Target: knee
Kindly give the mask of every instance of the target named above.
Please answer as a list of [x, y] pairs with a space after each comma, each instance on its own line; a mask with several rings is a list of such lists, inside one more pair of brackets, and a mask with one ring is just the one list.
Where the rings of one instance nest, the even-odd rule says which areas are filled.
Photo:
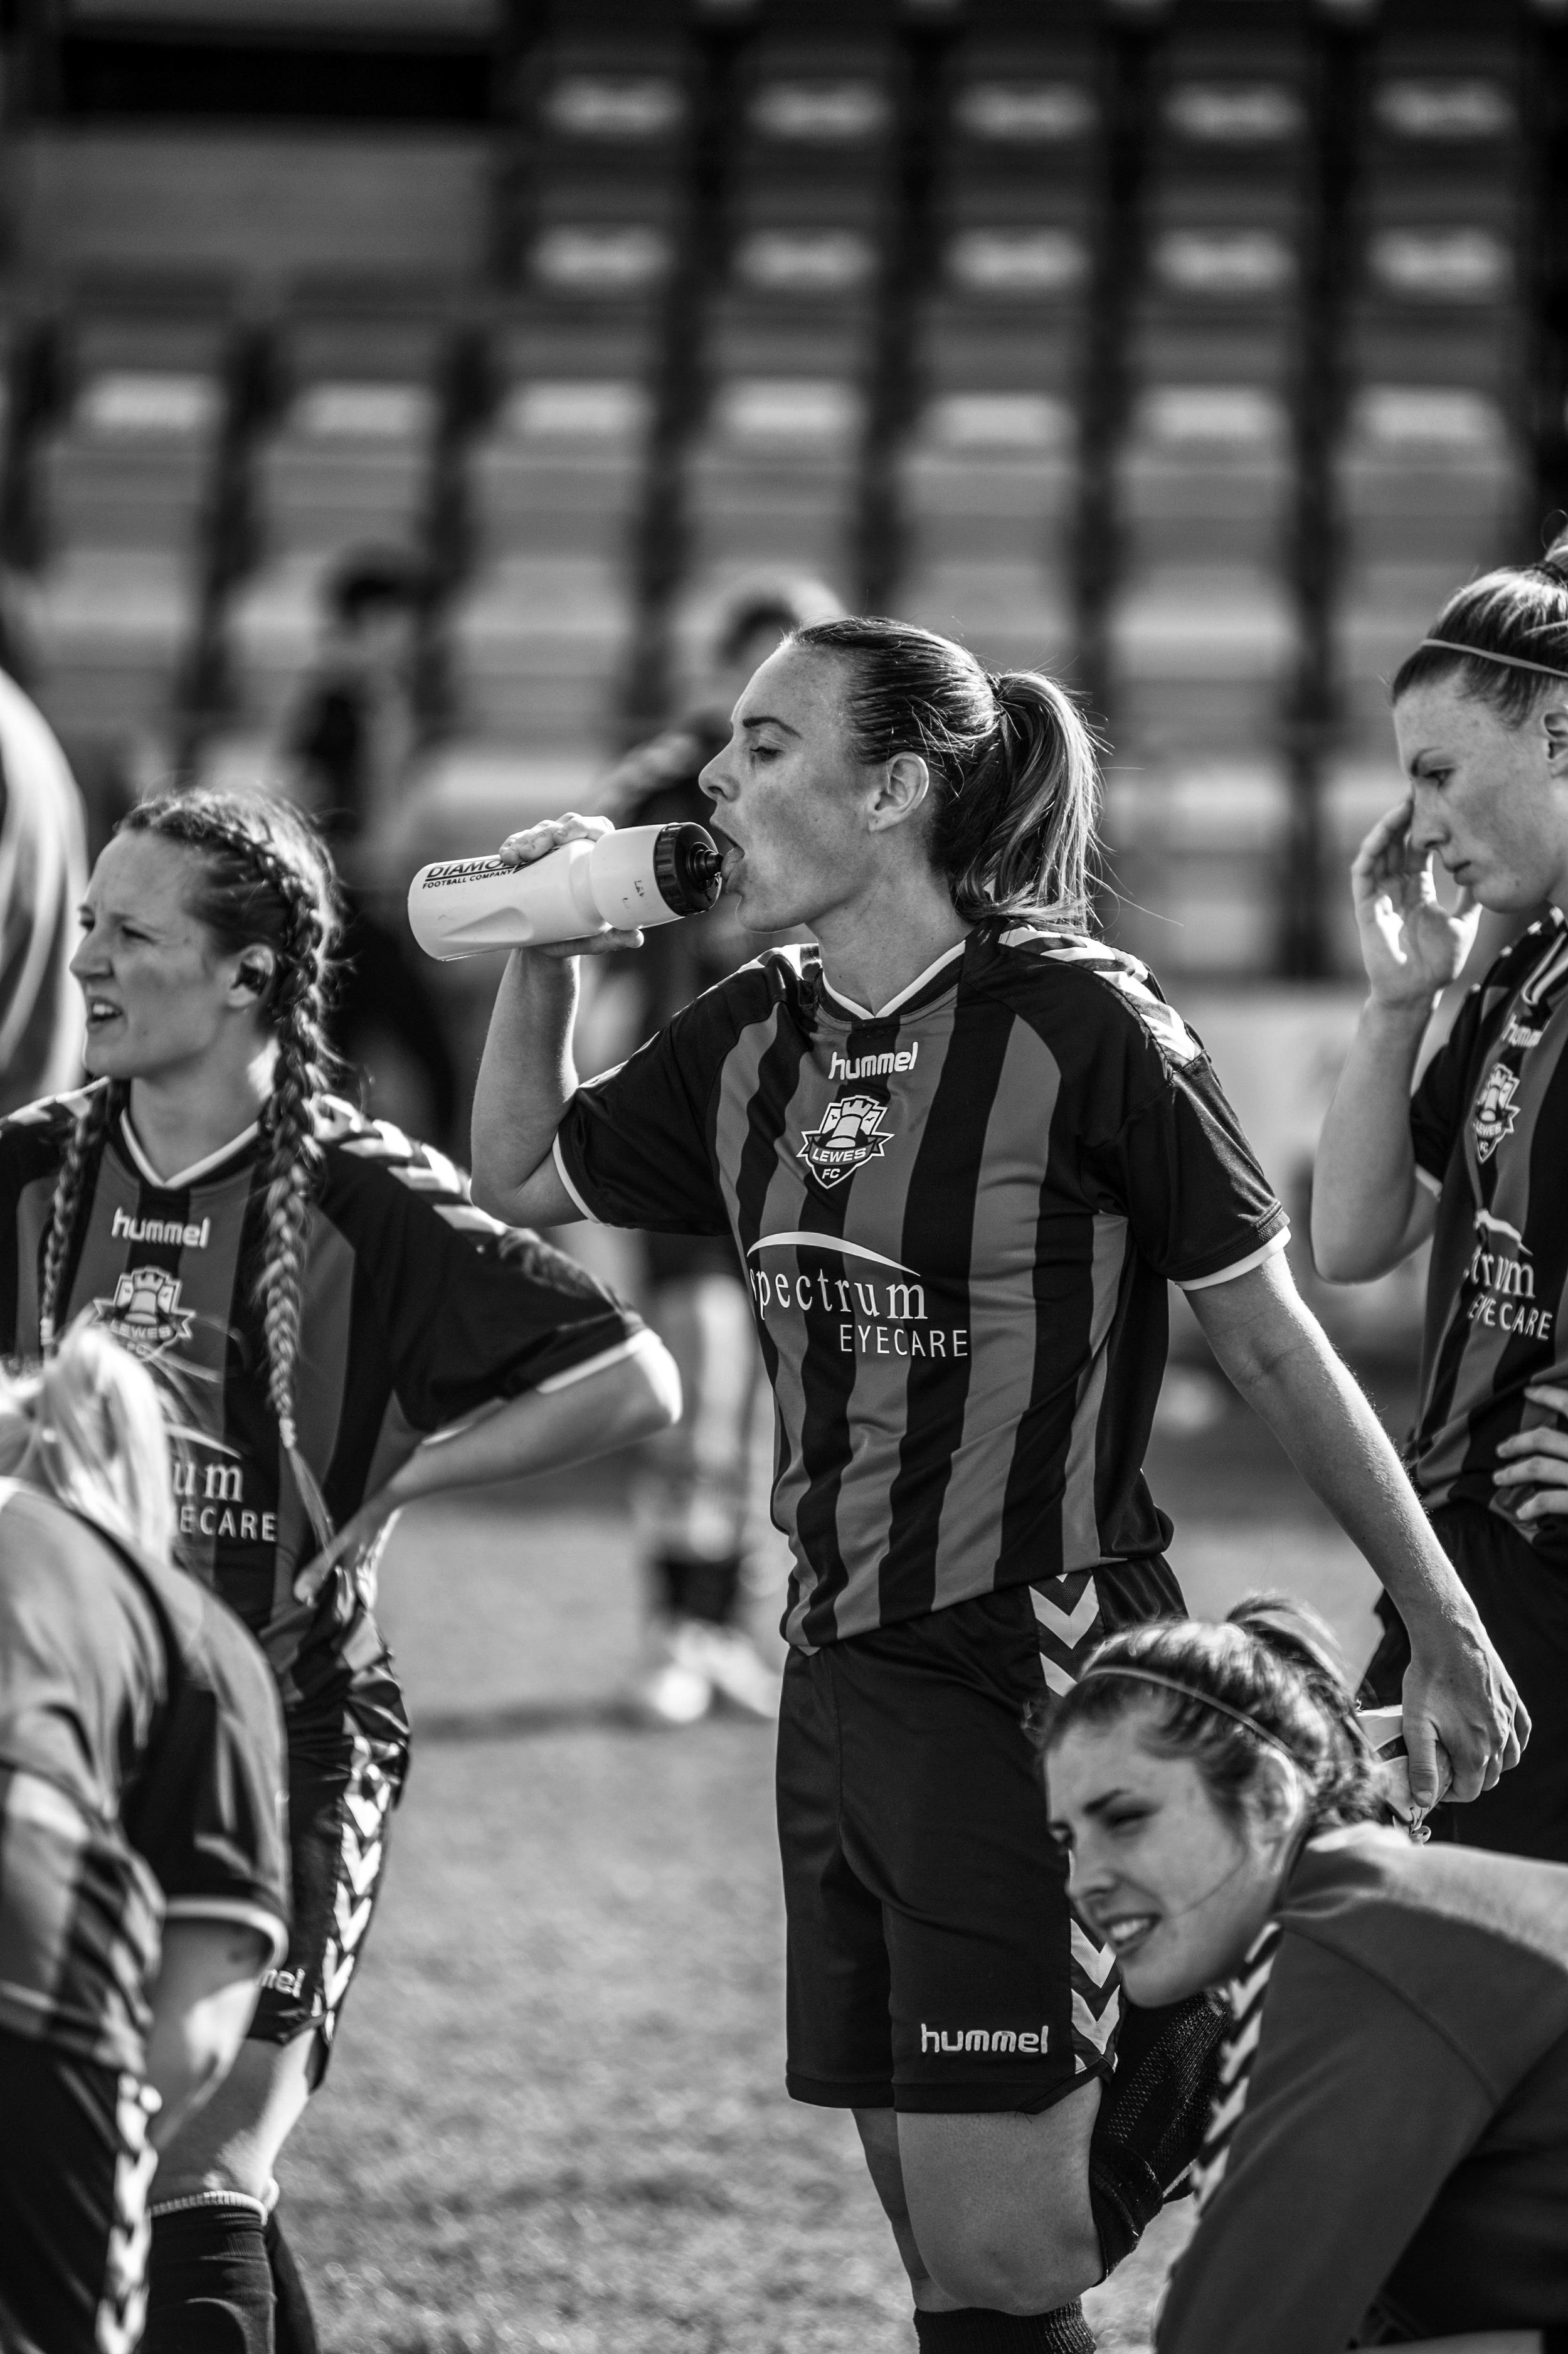
[[923, 2218], [916, 2230], [923, 2256], [936, 2285], [963, 2306], [982, 2307], [1012, 2316], [1034, 2316], [1073, 2302], [1102, 2278], [1103, 2267], [1097, 2240], [1090, 2233], [1059, 2228], [1047, 2220], [1027, 2235], [971, 2213], [943, 2223]]

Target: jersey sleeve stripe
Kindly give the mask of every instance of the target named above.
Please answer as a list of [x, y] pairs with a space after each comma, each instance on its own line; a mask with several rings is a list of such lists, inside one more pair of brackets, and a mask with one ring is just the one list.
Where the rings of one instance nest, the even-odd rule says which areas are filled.
[[536, 1394], [547, 1394], [561, 1391], [622, 1361], [646, 1352], [652, 1347], [662, 1346], [652, 1332], [645, 1328], [623, 1341], [571, 1367], [540, 1381], [535, 1386]]
[[1177, 1288], [1190, 1293], [1222, 1285], [1241, 1277], [1286, 1249], [1289, 1237], [1288, 1228], [1283, 1228], [1257, 1249], [1223, 1269], [1200, 1278], [1184, 1280], [1177, 1279]]
[[1418, 1161], [1414, 1164], [1415, 1180], [1435, 1196], [1440, 1196], [1443, 1189], [1443, 1180], [1426, 1169]]
[[595, 1224], [602, 1223], [589, 1207], [572, 1178], [567, 1167], [561, 1146], [558, 1131], [552, 1144], [552, 1155], [556, 1171], [566, 1190], [584, 1219]]
[[214, 1919], [230, 1921], [254, 1928], [270, 1941], [267, 1967], [276, 1967], [287, 1952], [289, 1941], [288, 1930], [280, 1916], [260, 1906], [241, 1900], [193, 1895], [169, 1899], [164, 1907], [165, 1920], [185, 1919]]

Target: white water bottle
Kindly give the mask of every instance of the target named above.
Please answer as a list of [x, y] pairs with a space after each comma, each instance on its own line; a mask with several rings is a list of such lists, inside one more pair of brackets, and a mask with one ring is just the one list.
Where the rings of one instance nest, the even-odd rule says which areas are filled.
[[568, 843], [529, 864], [514, 867], [496, 856], [435, 862], [415, 875], [408, 892], [408, 917], [415, 938], [427, 954], [440, 960], [454, 960], [488, 950], [546, 944], [620, 929], [644, 928], [709, 910], [719, 895], [722, 856], [705, 829], [691, 822], [634, 828]]

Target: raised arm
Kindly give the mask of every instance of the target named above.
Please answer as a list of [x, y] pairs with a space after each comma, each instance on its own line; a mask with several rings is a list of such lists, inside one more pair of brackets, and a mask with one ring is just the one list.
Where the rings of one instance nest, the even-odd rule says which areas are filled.
[[1452, 1797], [1470, 1800], [1517, 1760], [1529, 1734], [1529, 1717], [1486, 1633], [1478, 1612], [1430, 1527], [1390, 1441], [1362, 1393], [1298, 1294], [1283, 1257], [1274, 1257], [1243, 1276], [1188, 1295], [1218, 1361], [1382, 1579], [1408, 1628], [1413, 1654], [1403, 1693], [1412, 1795], [1425, 1809], [1444, 1795], [1436, 1751], [1440, 1743], [1453, 1770]]
[[1478, 917], [1466, 896], [1451, 916], [1438, 907], [1429, 858], [1419, 857], [1406, 846], [1412, 806], [1408, 801], [1379, 821], [1361, 846], [1351, 874], [1360, 941], [1371, 991], [1324, 1125], [1312, 1181], [1311, 1241], [1318, 1271], [1331, 1281], [1368, 1280], [1392, 1268], [1431, 1233], [1436, 1197], [1417, 1178], [1409, 1127], [1410, 1093], [1419, 1051], [1437, 994], [1457, 976], [1473, 943]]
[[[473, 1199], [482, 1209], [513, 1225], [550, 1226], [578, 1221], [584, 1213], [566, 1187], [551, 1155], [555, 1134], [577, 1082], [572, 1045], [578, 995], [577, 955], [641, 946], [641, 932], [611, 932], [581, 941], [514, 951], [508, 960], [492, 1014], [476, 1088], [471, 1134]], [[509, 836], [499, 854], [518, 865], [528, 864], [573, 839], [594, 839], [611, 830], [608, 821], [568, 813]]]

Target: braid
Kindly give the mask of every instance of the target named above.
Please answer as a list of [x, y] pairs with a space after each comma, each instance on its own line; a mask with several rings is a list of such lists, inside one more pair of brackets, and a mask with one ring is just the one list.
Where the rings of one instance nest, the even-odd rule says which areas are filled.
[[45, 1358], [53, 1352], [66, 1271], [90, 1189], [90, 1178], [120, 1097], [120, 1088], [111, 1084], [92, 1087], [76, 1120], [59, 1168], [50, 1209], [39, 1298], [39, 1349]]
[[123, 822], [129, 832], [153, 832], [206, 854], [207, 874], [195, 907], [228, 953], [260, 939], [273, 948], [277, 965], [262, 1010], [279, 1043], [272, 1093], [264, 1119], [265, 1153], [262, 1174], [265, 1241], [256, 1291], [268, 1357], [268, 1392], [281, 1442], [318, 1542], [324, 1546], [334, 1531], [321, 1489], [298, 1443], [295, 1390], [311, 1200], [323, 1161], [314, 1132], [314, 1109], [327, 1085], [326, 989], [338, 924], [334, 872], [321, 841], [288, 804], [259, 797], [207, 790], [164, 797], [133, 809]]

